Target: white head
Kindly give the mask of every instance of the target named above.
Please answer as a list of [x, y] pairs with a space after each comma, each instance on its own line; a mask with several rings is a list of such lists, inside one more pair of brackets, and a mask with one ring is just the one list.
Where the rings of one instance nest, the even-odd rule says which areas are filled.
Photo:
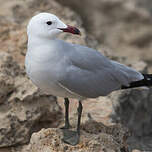
[[74, 34], [80, 34], [80, 31], [76, 28], [65, 24], [56, 16], [52, 14], [48, 13], [41, 13], [33, 17], [32, 18], [29, 23], [27, 27], [27, 35], [30, 36], [34, 36], [39, 37], [48, 38], [50, 39], [55, 37], [59, 34], [63, 32], [68, 32]]

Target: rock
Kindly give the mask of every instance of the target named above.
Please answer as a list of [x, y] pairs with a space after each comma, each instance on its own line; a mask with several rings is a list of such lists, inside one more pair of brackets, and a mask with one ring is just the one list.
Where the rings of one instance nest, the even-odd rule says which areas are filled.
[[115, 110], [114, 112], [113, 119], [114, 120], [117, 122], [121, 122], [124, 126], [128, 127], [132, 133], [132, 137], [130, 138], [129, 138], [128, 142], [132, 148], [138, 148], [144, 150], [148, 150], [152, 149], [152, 140], [150, 134], [151, 136], [152, 130], [151, 131], [152, 123], [151, 118], [152, 112], [151, 108], [152, 104], [152, 98], [151, 93], [152, 95], [152, 89], [147, 90], [137, 89], [133, 89], [131, 90], [126, 90], [122, 92], [112, 94], [112, 99]]
[[[128, 136], [128, 133], [126, 129], [119, 125], [112, 126], [108, 127], [105, 126], [101, 123], [99, 123], [93, 120], [90, 121], [86, 122], [87, 123], [83, 125], [83, 130], [81, 130], [81, 135], [80, 142], [79, 144], [75, 146], [71, 146], [66, 144], [62, 142], [63, 135], [61, 129], [54, 129], [56, 128], [48, 129], [42, 129], [42, 130], [38, 132], [33, 134], [31, 138], [30, 143], [22, 152], [55, 152], [59, 151], [74, 152], [102, 152], [106, 151], [111, 152], [116, 152], [114, 151], [123, 152], [121, 151], [127, 152], [127, 149], [125, 141]], [[94, 131], [94, 127], [96, 127], [100, 130]], [[89, 124], [89, 129], [88, 127]]]
[[149, 90], [133, 89], [134, 90], [129, 90], [121, 92], [118, 96], [118, 92], [117, 95], [113, 94], [114, 97], [112, 98], [113, 100], [114, 105], [116, 114], [116, 119], [121, 121], [126, 126], [131, 129], [134, 134], [135, 135], [139, 137], [139, 136], [148, 135], [151, 133], [151, 129], [150, 129], [152, 125], [150, 119], [151, 121], [151, 116], [152, 112], [151, 107], [150, 109], [152, 103], [150, 102], [151, 100], [151, 95], [152, 91], [150, 88]]
[[32, 133], [46, 127], [57, 127], [61, 119], [61, 114], [60, 109], [57, 104], [54, 98], [52, 97], [31, 95], [33, 96], [28, 96], [28, 97], [21, 101], [17, 99], [9, 102], [5, 102], [5, 105], [1, 105], [1, 113], [0, 122], [1, 120], [2, 124], [0, 127], [0, 147], [12, 146], [13, 145], [24, 144], [28, 142]]
[[0, 123], [1, 121], [0, 128], [0, 147], [12, 146], [13, 145], [24, 144], [28, 142], [32, 133], [46, 127], [56, 127], [60, 123], [62, 116], [61, 108], [58, 105], [55, 97], [46, 95], [41, 95], [38, 90], [27, 78], [23, 69], [14, 61], [10, 55], [6, 53], [0, 52]]

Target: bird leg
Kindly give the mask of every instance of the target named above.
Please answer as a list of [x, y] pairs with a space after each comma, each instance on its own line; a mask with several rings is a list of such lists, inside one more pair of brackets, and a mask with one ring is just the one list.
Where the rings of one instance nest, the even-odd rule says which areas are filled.
[[64, 136], [63, 134], [64, 138], [63, 136], [63, 141], [68, 144], [73, 145], [73, 146], [78, 144], [79, 142], [80, 134], [80, 130], [81, 116], [83, 107], [81, 101], [79, 101], [79, 105], [77, 109], [78, 113], [78, 120], [77, 127], [77, 131], [65, 130], [63, 132]]
[[69, 121], [69, 99], [68, 98], [64, 98], [65, 112], [65, 126], [60, 129], [69, 129], [71, 127]]
[[79, 105], [77, 109], [78, 113], [78, 117], [77, 130], [78, 135], [80, 135], [80, 129], [81, 119], [82, 111], [83, 107], [81, 101], [79, 101]]

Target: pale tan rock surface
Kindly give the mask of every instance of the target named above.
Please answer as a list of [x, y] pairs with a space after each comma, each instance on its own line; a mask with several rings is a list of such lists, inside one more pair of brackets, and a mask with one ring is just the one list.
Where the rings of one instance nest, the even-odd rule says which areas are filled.
[[91, 121], [88, 121], [82, 126], [80, 142], [79, 144], [75, 146], [71, 146], [66, 144], [62, 142], [63, 135], [62, 134], [62, 130], [60, 129], [43, 129], [39, 132], [33, 134], [31, 138], [30, 143], [26, 148], [24, 148], [22, 152], [73, 152], [106, 152], [104, 151], [112, 152], [116, 152], [114, 151], [121, 152], [127, 152], [128, 150], [127, 146], [126, 145], [126, 139], [129, 135], [126, 129], [119, 125], [117, 125], [109, 127], [104, 126], [102, 123], [99, 123], [93, 120], [89, 120]]

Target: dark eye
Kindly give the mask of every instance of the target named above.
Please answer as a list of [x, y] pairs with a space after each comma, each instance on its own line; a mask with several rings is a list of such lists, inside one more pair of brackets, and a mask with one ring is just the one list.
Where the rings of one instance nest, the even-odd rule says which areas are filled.
[[45, 22], [49, 25], [51, 25], [53, 23], [50, 21]]

